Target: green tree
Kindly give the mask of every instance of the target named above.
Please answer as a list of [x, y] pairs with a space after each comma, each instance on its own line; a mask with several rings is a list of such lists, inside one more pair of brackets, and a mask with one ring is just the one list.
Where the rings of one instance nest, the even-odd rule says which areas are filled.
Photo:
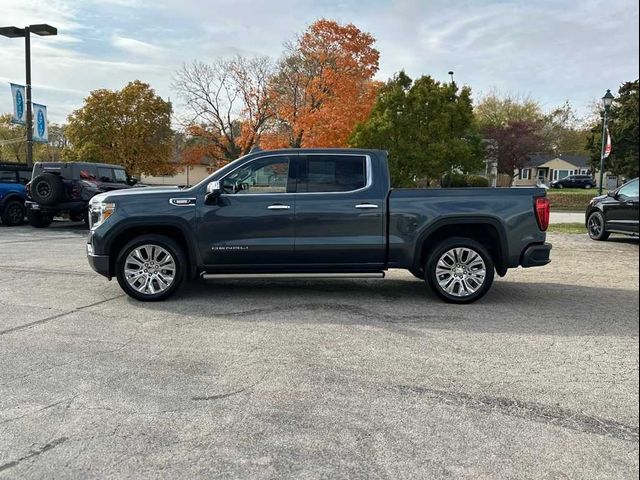
[[471, 172], [482, 168], [482, 150], [481, 141], [475, 129], [470, 89], [466, 86], [459, 90], [455, 83], [442, 84], [426, 75], [414, 81], [402, 71], [380, 88], [369, 119], [355, 127], [348, 142], [354, 147], [383, 149], [388, 151], [392, 180], [394, 186], [412, 186], [419, 180], [440, 178], [444, 173], [456, 170]]
[[483, 97], [474, 108], [474, 112], [478, 125], [481, 130], [492, 129], [499, 129], [513, 123], [525, 123], [529, 124], [542, 122], [544, 115], [537, 101], [516, 95], [502, 95], [496, 91], [494, 91]]
[[0, 115], [0, 160], [23, 163], [26, 162], [26, 127], [11, 123], [11, 114]]
[[567, 102], [544, 116], [542, 120], [542, 128], [540, 134], [546, 150], [551, 153], [562, 154], [567, 154], [588, 155], [589, 153], [586, 147], [586, 142], [589, 135], [589, 128], [585, 127], [582, 120], [577, 116], [572, 106]]
[[172, 131], [170, 122], [172, 109], [171, 103], [156, 95], [149, 85], [136, 80], [117, 92], [104, 89], [93, 91], [85, 100], [83, 107], [75, 111], [69, 116], [66, 134], [75, 151], [69, 157], [88, 161], [109, 163], [123, 165], [130, 173], [158, 174], [164, 171], [172, 153]]
[[[620, 88], [609, 113], [609, 129], [612, 139], [612, 152], [605, 165], [605, 170], [629, 178], [633, 178], [639, 176], [639, 79], [631, 82], [625, 82]], [[600, 111], [600, 122], [593, 125], [586, 143], [587, 148], [590, 152], [594, 167], [599, 166], [601, 152], [602, 132], [602, 117], [604, 112]]]

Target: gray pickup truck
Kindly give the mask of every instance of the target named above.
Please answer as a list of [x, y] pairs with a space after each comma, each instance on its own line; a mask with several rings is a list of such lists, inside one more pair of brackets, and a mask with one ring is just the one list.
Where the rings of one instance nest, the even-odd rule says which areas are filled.
[[108, 192], [94, 196], [90, 204], [90, 233], [87, 246], [88, 261], [94, 270], [110, 279], [115, 276], [123, 290], [133, 298], [146, 301], [167, 299], [189, 278], [264, 274], [281, 276], [382, 278], [388, 268], [406, 269], [425, 282], [443, 300], [453, 303], [470, 303], [482, 297], [491, 287], [495, 272], [504, 277], [508, 268], [541, 266], [549, 263], [551, 245], [545, 242], [550, 206], [543, 189], [525, 188], [391, 189], [386, 152], [374, 150], [338, 149], [291, 149], [255, 152], [230, 163], [191, 188], [153, 188]]

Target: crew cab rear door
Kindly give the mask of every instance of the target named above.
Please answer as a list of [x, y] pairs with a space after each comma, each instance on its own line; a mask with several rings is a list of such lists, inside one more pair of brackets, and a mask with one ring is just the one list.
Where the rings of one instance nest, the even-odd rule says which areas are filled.
[[384, 218], [386, 207], [386, 191], [375, 188], [372, 167], [372, 159], [366, 154], [308, 153], [300, 156], [296, 198], [295, 227], [295, 262], [301, 267], [322, 270], [341, 269], [377, 269], [383, 267], [385, 260]]

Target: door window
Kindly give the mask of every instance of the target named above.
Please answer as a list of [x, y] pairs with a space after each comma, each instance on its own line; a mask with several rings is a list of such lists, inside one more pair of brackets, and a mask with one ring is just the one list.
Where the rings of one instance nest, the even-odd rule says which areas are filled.
[[286, 193], [289, 181], [289, 173], [290, 161], [288, 157], [269, 157], [258, 159], [236, 170], [222, 180], [222, 189], [225, 194], [267, 194]]
[[108, 182], [113, 182], [113, 169], [109, 168], [98, 167], [98, 176], [100, 181], [110, 183]]
[[114, 169], [113, 172], [114, 172], [114, 176], [115, 182], [120, 183], [126, 183], [127, 181], [127, 175], [124, 169]]
[[366, 174], [365, 157], [361, 156], [333, 155], [320, 155], [316, 156], [307, 156], [306, 171], [301, 175], [301, 179], [298, 186], [298, 192], [318, 193], [323, 192], [346, 192], [356, 190], [366, 186]]

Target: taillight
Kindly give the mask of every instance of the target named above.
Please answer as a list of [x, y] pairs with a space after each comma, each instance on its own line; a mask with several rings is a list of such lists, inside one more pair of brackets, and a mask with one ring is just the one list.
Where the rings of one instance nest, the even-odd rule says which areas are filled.
[[535, 209], [536, 217], [540, 230], [546, 231], [549, 225], [550, 213], [550, 202], [548, 198], [544, 197], [540, 197], [535, 199]]

